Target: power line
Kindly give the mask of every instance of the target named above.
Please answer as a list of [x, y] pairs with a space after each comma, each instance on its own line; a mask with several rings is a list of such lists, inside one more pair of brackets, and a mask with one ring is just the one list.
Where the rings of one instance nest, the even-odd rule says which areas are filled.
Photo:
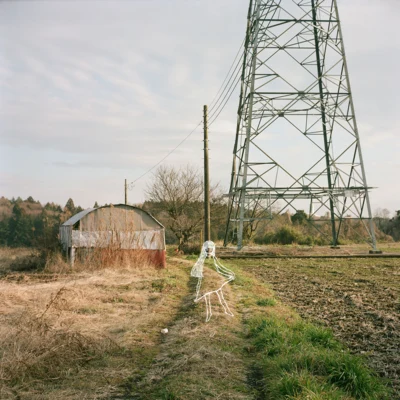
[[196, 127], [174, 148], [165, 156], [157, 163], [155, 164], [149, 169], [139, 177], [135, 180], [130, 183], [130, 185], [134, 184], [136, 182], [152, 171], [155, 168], [159, 165], [164, 161], [184, 143], [198, 128], [202, 123], [202, 121], [200, 121]]
[[[215, 105], [213, 105], [214, 102], [217, 103], [221, 97], [223, 92], [224, 92], [226, 87], [229, 83], [229, 82], [225, 85], [225, 81], [226, 82], [233, 67], [234, 66], [238, 56], [241, 54], [241, 56], [237, 64], [236, 65], [234, 70], [236, 70], [238, 64], [242, 62], [243, 56], [242, 49], [245, 42], [245, 38], [240, 46], [238, 51], [233, 62], [232, 63], [230, 68], [220, 88], [210, 104], [210, 108], [209, 112], [211, 112], [215, 107]], [[224, 87], [220, 97], [216, 100], [218, 95], [220, 94], [221, 90]], [[230, 75], [229, 81], [230, 80], [234, 72]]]
[[[216, 114], [217, 114], [215, 118], [210, 122], [209, 126], [211, 126], [216, 120], [222, 112], [230, 99], [237, 86], [241, 79], [241, 76], [240, 69], [237, 75], [236, 74], [235, 80], [233, 80], [230, 87], [228, 91], [215, 111], [211, 114], [210, 119]], [[225, 102], [222, 106], [222, 104], [225, 100]], [[221, 104], [222, 108], [220, 110]]]
[[237, 78], [241, 75], [241, 66], [243, 58], [242, 56], [241, 58], [237, 64], [226, 85], [218, 100], [219, 104], [215, 104], [212, 108], [211, 116], [216, 114], [218, 109], [224, 101], [229, 92]]
[[[243, 54], [235, 65], [236, 60], [241, 52], [244, 42], [244, 40], [241, 44], [233, 62], [220, 88], [211, 103], [215, 103], [214, 104], [209, 111], [215, 110], [211, 115], [212, 118], [218, 111], [218, 113], [216, 117], [210, 122], [209, 127], [213, 124], [219, 116], [225, 107], [227, 103], [231, 97], [240, 79], [237, 80], [238, 76], [240, 77], [240, 69], [238, 70], [243, 58]], [[157, 167], [163, 162], [183, 144], [199, 127], [203, 121], [200, 121], [192, 131], [184, 138], [170, 151], [159, 161], [141, 175], [136, 179], [129, 183], [129, 188]], [[225, 92], [229, 84], [230, 84], [228, 91], [226, 93]], [[220, 108], [225, 99], [226, 99], [221, 110]], [[233, 75], [236, 75], [233, 80], [232, 82]], [[222, 96], [225, 94], [225, 95], [222, 99]], [[232, 72], [233, 66], [234, 68]]]

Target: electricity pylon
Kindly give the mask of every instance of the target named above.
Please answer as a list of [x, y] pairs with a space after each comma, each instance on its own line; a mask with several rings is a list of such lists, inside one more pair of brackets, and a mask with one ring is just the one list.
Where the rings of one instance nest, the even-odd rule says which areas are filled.
[[353, 102], [337, 4], [336, 0], [250, 0], [247, 31], [243, 61], [241, 88], [229, 199], [229, 206], [225, 245], [232, 239], [236, 240], [239, 250], [243, 245], [244, 237], [250, 233], [261, 220], [272, 218], [272, 210], [278, 213], [306, 210], [309, 222], [319, 229], [328, 223], [333, 246], [337, 246], [339, 237], [348, 219], [359, 219], [365, 228], [365, 234], [375, 252], [377, 248], [367, 182]]

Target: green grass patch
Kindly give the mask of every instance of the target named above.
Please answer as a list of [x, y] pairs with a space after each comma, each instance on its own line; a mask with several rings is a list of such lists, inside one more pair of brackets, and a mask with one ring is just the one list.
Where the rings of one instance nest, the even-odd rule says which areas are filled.
[[256, 304], [259, 306], [264, 306], [262, 307], [269, 306], [275, 306], [276, 304], [276, 300], [273, 298], [265, 298], [257, 300]]
[[366, 366], [363, 359], [352, 355], [335, 340], [330, 330], [302, 321], [290, 324], [277, 317], [253, 317], [248, 322], [247, 336], [252, 342], [251, 352], [256, 359], [253, 368], [253, 378], [249, 380], [257, 388], [261, 399], [375, 399], [390, 399], [386, 388], [381, 382]]

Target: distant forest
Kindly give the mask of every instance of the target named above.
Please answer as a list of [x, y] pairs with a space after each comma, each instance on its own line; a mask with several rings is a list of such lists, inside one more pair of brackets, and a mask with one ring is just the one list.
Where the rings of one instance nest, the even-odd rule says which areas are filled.
[[[20, 198], [9, 199], [0, 197], [0, 246], [21, 247], [39, 247], [54, 248], [58, 246], [58, 236], [59, 226], [73, 215], [83, 210], [81, 206], [75, 206], [74, 201], [70, 198], [63, 207], [59, 204], [51, 203], [42, 204], [30, 197], [24, 200]], [[258, 244], [271, 244], [275, 243], [286, 244], [296, 243], [301, 244], [318, 245], [330, 244], [310, 228], [306, 221], [306, 216], [301, 214], [287, 215], [277, 215], [272, 222], [259, 224], [255, 230], [246, 238]], [[386, 210], [377, 210], [374, 219], [377, 231], [378, 240], [385, 241], [400, 241], [400, 211], [397, 211], [394, 217], [390, 217], [390, 213]], [[141, 206], [149, 211], [166, 226], [166, 238], [168, 244], [176, 244], [180, 242], [177, 233], [170, 229], [162, 204], [147, 201]], [[222, 239], [224, 234], [226, 205], [219, 203], [211, 206], [214, 211], [212, 236], [214, 240]], [[197, 243], [200, 239], [201, 223], [196, 226], [197, 227], [187, 242]], [[344, 242], [356, 242], [355, 236], [350, 233], [344, 237]], [[352, 228], [349, 232], [356, 231], [358, 222], [353, 222]], [[196, 204], [196, 208], [202, 209], [201, 204]], [[93, 207], [100, 207], [96, 201]]]
[[1, 196], [0, 201], [0, 245], [14, 247], [49, 247], [58, 245], [58, 235], [59, 225], [75, 214], [83, 210], [80, 206], [75, 206], [73, 200], [69, 199], [64, 207], [54, 203], [47, 203], [43, 206], [39, 201], [35, 201], [31, 196], [24, 200], [17, 198], [8, 199]]

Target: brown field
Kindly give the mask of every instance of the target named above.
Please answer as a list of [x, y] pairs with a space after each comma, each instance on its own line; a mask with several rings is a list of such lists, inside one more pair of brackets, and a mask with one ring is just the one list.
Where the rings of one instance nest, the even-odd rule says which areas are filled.
[[[305, 246], [293, 244], [284, 246], [280, 245], [258, 245], [244, 246], [240, 252], [237, 252], [236, 247], [230, 246], [223, 248], [221, 241], [220, 246], [220, 254], [225, 255], [238, 255], [243, 254], [254, 255], [281, 256], [334, 256], [353, 256], [368, 255], [371, 248], [368, 244], [362, 244], [342, 245], [335, 249], [328, 246]], [[386, 243], [378, 243], [378, 250], [382, 251], [384, 255], [400, 255], [400, 243], [396, 242], [390, 242]]]

